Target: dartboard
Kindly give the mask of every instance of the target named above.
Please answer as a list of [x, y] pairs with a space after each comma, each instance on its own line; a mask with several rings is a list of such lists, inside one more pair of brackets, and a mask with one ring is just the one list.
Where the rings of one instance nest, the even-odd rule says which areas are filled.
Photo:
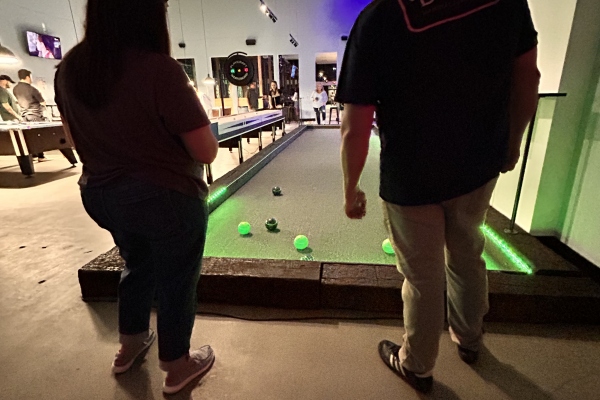
[[246, 86], [254, 79], [254, 70], [251, 61], [245, 56], [237, 54], [228, 58], [225, 64], [225, 69], [227, 80], [231, 83], [237, 86]]

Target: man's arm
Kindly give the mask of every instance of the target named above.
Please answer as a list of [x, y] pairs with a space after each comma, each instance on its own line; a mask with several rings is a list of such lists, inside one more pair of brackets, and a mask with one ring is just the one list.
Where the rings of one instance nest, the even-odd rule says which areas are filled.
[[34, 93], [34, 97], [38, 102], [44, 106], [46, 105], [45, 99], [44, 99], [42, 94], [41, 93], [37, 88], [32, 88], [35, 90]]
[[520, 151], [523, 135], [537, 108], [539, 99], [539, 92], [540, 72], [537, 66], [537, 47], [534, 48], [516, 59], [513, 66], [510, 108], [510, 131], [508, 151], [508, 156], [505, 164], [502, 170], [503, 173], [513, 170], [518, 162], [520, 157]]
[[9, 105], [11, 104], [6, 103], [2, 103], [2, 106], [12, 115], [19, 120], [21, 120], [22, 119], [20, 115]]
[[344, 116], [341, 129], [342, 135], [341, 157], [344, 180], [345, 210], [348, 217], [354, 219], [361, 219], [366, 213], [366, 198], [364, 193], [359, 187], [360, 178], [363, 171], [368, 153], [370, 134], [375, 110], [375, 106], [366, 106], [346, 104]]

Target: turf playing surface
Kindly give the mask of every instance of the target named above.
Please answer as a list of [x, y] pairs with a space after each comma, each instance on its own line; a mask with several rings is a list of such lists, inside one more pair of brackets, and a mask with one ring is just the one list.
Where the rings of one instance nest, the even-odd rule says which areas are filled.
[[[341, 142], [339, 131], [335, 130], [308, 130], [210, 215], [205, 256], [278, 259], [299, 259], [309, 252], [316, 261], [350, 263], [395, 264], [395, 257], [384, 253], [381, 246], [387, 236], [383, 221], [381, 202], [378, 196], [380, 142], [377, 136], [371, 136], [369, 155], [360, 185], [367, 194], [367, 216], [361, 221], [350, 220], [345, 216], [342, 205], [342, 177], [339, 154]], [[516, 269], [500, 252], [490, 247], [487, 252], [488, 269]], [[292, 242], [297, 235], [307, 235], [310, 247], [303, 251], [296, 250]], [[252, 224], [251, 235], [243, 236], [238, 233], [237, 226], [242, 220]], [[265, 228], [265, 221], [270, 218], [277, 218], [278, 230], [272, 233]], [[271, 191], [274, 186], [282, 187], [282, 196], [273, 196]]]

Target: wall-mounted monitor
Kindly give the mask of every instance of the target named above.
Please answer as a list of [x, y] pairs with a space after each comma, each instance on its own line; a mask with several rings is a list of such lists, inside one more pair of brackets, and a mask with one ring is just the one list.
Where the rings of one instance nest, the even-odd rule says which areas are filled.
[[31, 56], [50, 59], [62, 59], [61, 41], [58, 37], [27, 31], [27, 35], [28, 51]]

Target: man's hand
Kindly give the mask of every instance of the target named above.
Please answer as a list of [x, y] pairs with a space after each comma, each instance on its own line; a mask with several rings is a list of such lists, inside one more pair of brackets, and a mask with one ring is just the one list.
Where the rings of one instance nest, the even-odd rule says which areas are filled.
[[506, 160], [503, 167], [502, 166], [501, 173], [504, 173], [503, 174], [514, 170], [519, 161], [520, 157], [520, 149], [516, 149], [514, 150], [509, 150]]
[[357, 187], [352, 190], [346, 190], [345, 197], [345, 202], [344, 206], [347, 217], [351, 219], [362, 219], [366, 214], [366, 194], [359, 188]]

